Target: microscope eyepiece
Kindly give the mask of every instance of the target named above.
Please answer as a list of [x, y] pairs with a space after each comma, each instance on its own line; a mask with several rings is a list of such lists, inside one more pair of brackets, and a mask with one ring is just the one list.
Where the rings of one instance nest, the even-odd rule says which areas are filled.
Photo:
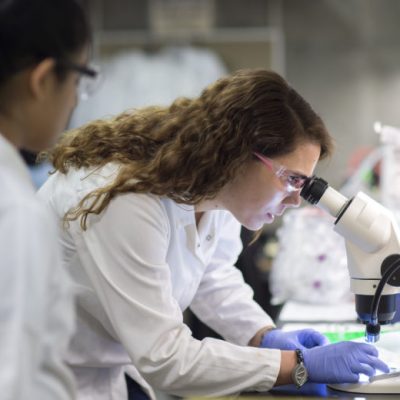
[[300, 193], [300, 196], [313, 205], [318, 203], [322, 196], [325, 192], [329, 185], [325, 180], [316, 176], [311, 176], [313, 177], [308, 178], [303, 188]]

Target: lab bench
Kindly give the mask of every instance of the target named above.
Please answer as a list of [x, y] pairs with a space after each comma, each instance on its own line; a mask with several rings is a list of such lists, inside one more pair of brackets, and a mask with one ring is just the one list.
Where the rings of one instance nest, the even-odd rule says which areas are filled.
[[[277, 326], [284, 330], [292, 330], [308, 328], [313, 328], [323, 333], [333, 342], [344, 340], [361, 340], [364, 334], [365, 327], [355, 321], [355, 309], [353, 304], [340, 304], [328, 306], [309, 305], [303, 304], [288, 303], [282, 310], [281, 317], [277, 322]], [[212, 400], [262, 400], [317, 399], [367, 400], [400, 400], [400, 394], [364, 394], [334, 390], [325, 384], [306, 383], [302, 388], [297, 389], [295, 385], [286, 385], [275, 388], [269, 392], [258, 393], [254, 392], [216, 398]], [[390, 366], [400, 367], [400, 321], [396, 324], [383, 326], [381, 339], [377, 344], [381, 354], [385, 355], [385, 361], [389, 362]], [[191, 397], [184, 400], [206, 400], [205, 398]], [[304, 320], [312, 316], [314, 320]]]
[[[288, 400], [299, 399], [303, 400], [308, 399], [331, 399], [354, 400], [400, 400], [400, 394], [365, 394], [345, 392], [341, 392], [330, 388], [324, 384], [306, 383], [302, 388], [298, 389], [293, 385], [287, 385], [276, 388], [269, 392], [257, 393], [242, 393], [242, 395], [213, 398], [213, 400], [263, 400], [261, 399], [270, 400]], [[185, 400], [207, 400], [204, 398], [196, 397], [192, 397]]]
[[255, 400], [255, 399], [260, 400], [264, 397], [269, 400], [272, 399], [277, 399], [282, 400], [286, 398], [295, 399], [306, 399], [327, 398], [347, 400], [389, 400], [400, 399], [400, 394], [364, 394], [338, 391], [330, 388], [325, 384], [306, 383], [302, 388], [298, 389], [293, 385], [287, 385], [276, 388], [267, 393], [257, 393], [239, 396], [240, 400], [244, 400], [244, 397], [248, 396]]

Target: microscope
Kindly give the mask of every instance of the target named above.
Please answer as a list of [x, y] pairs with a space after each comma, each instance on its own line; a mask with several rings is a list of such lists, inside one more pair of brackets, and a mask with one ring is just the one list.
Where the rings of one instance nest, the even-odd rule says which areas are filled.
[[355, 302], [356, 310], [359, 320], [366, 325], [366, 341], [372, 343], [378, 342], [380, 335], [380, 325], [390, 323], [396, 312], [396, 294], [400, 292], [400, 233], [394, 218], [390, 211], [362, 192], [349, 199], [328, 185], [326, 181], [318, 177], [314, 176], [307, 181], [300, 194], [308, 202], [324, 210], [336, 218], [334, 230], [344, 238], [351, 283], [350, 287], [355, 296]]

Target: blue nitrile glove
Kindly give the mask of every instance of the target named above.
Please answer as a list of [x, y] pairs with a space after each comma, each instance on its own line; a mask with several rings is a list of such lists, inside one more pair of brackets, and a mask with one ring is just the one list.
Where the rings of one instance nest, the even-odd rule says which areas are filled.
[[347, 341], [328, 345], [326, 346], [303, 350], [304, 364], [308, 372], [309, 381], [317, 383], [353, 383], [358, 382], [360, 373], [370, 376], [374, 376], [376, 368], [384, 372], [389, 372], [389, 367], [382, 361], [378, 357], [378, 351], [374, 346], [364, 343], [360, 343]]
[[306, 348], [311, 348], [328, 344], [329, 340], [322, 334], [312, 329], [305, 329], [285, 332], [280, 329], [274, 329], [267, 332], [262, 339], [260, 347], [267, 348], [272, 348], [284, 350], [293, 350], [298, 349], [302, 350]]

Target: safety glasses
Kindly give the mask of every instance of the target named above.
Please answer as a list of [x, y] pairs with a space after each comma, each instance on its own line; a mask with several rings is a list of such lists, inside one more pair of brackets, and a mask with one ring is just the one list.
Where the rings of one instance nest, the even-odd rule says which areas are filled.
[[62, 68], [73, 70], [77, 72], [81, 75], [78, 86], [78, 94], [81, 99], [84, 100], [88, 99], [98, 88], [102, 81], [102, 76], [99, 67], [94, 65], [87, 66], [74, 63], [68, 60], [58, 60], [56, 64]]
[[289, 170], [285, 167], [271, 159], [260, 154], [261, 153], [254, 152], [253, 154], [269, 168], [281, 182], [285, 188], [286, 192], [291, 192], [300, 191], [304, 186], [308, 179], [306, 175], [299, 174]]

